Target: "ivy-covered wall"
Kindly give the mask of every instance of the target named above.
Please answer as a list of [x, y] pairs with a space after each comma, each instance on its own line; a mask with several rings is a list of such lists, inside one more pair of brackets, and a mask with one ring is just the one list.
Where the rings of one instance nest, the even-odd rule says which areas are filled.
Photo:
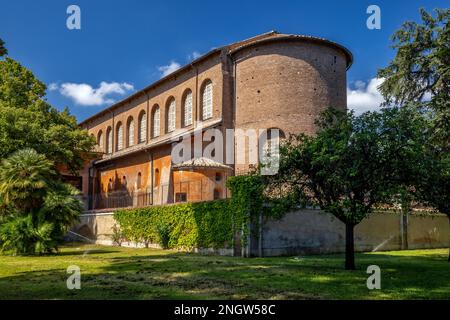
[[234, 211], [230, 200], [218, 200], [214, 201], [157, 206], [142, 208], [119, 210], [114, 213], [114, 217], [120, 226], [115, 232], [114, 239], [115, 242], [124, 241], [130, 241], [138, 243], [159, 243], [162, 247], [169, 248], [181, 248], [185, 249], [202, 248], [231, 248], [233, 239], [233, 229]]

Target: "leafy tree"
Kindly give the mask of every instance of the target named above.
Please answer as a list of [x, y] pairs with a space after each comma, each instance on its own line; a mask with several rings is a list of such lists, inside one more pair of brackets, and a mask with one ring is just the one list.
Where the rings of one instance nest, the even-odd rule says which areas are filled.
[[8, 52], [4, 45], [4, 42], [1, 38], [0, 40], [0, 57], [1, 57], [8, 54]]
[[415, 184], [416, 195], [424, 202], [447, 214], [450, 220], [450, 186], [449, 178], [450, 166], [450, 54], [450, 9], [436, 9], [434, 16], [422, 9], [420, 9], [422, 23], [410, 22], [405, 22], [399, 30], [393, 35], [394, 47], [397, 51], [396, 56], [387, 67], [379, 70], [378, 76], [386, 79], [379, 88], [386, 100], [386, 104], [395, 104], [400, 106], [413, 105], [427, 113], [431, 123], [430, 139], [425, 143], [427, 147], [422, 155], [427, 167], [427, 171]]
[[75, 188], [58, 180], [57, 174], [53, 171], [54, 164], [32, 149], [24, 149], [16, 152], [8, 158], [3, 160], [0, 166], [0, 196], [6, 209], [0, 217], [0, 247], [2, 251], [11, 251], [15, 254], [24, 254], [45, 253], [57, 250], [57, 245], [69, 228], [77, 219], [82, 209], [82, 203], [75, 197], [78, 193]]
[[[425, 154], [424, 158], [426, 165], [427, 172], [423, 175], [421, 180], [416, 185], [418, 197], [422, 202], [435, 208], [442, 213], [446, 214], [450, 221], [450, 157], [449, 153], [441, 153], [432, 148], [431, 149], [428, 144], [427, 152]], [[450, 247], [448, 261], [450, 262]]]
[[52, 162], [46, 159], [45, 156], [38, 154], [33, 149], [24, 149], [14, 154], [3, 161], [0, 167], [0, 193], [5, 202], [10, 204], [22, 212], [27, 212], [35, 208], [39, 208], [42, 204], [43, 199], [55, 177], [55, 173], [52, 168]]
[[44, 99], [46, 86], [41, 82], [28, 70], [13, 59], [8, 57], [0, 61], [0, 158], [6, 158], [15, 151], [26, 148], [32, 148], [55, 163], [57, 169], [66, 168], [74, 173], [81, 168], [85, 159], [89, 156], [95, 141], [88, 135], [87, 131], [78, 127], [75, 117], [71, 116], [67, 109], [61, 112], [50, 106]]
[[[415, 158], [409, 158], [421, 145], [414, 140], [414, 130], [421, 126], [410, 109], [384, 109], [381, 113], [369, 112], [357, 117], [352, 114], [345, 114], [333, 109], [327, 110], [317, 122], [320, 129], [316, 136], [308, 136], [304, 134], [292, 135], [280, 149], [280, 169], [271, 184], [284, 185], [286, 190], [293, 190], [299, 194], [309, 195], [312, 202], [320, 206], [323, 210], [332, 214], [345, 224], [346, 234], [346, 246], [345, 269], [355, 269], [354, 252], [354, 227], [362, 221], [372, 210], [374, 205], [388, 201], [398, 188], [397, 184], [401, 173], [411, 170]], [[414, 125], [409, 135], [401, 127], [410, 121], [414, 121]]]
[[397, 50], [396, 56], [387, 67], [379, 70], [378, 76], [386, 79], [379, 88], [387, 104], [396, 104], [401, 106], [413, 103], [420, 108], [424, 108], [430, 111], [433, 120], [435, 137], [441, 146], [448, 151], [449, 147], [450, 115], [450, 9], [435, 9], [435, 18], [423, 9], [420, 10], [422, 24], [410, 21], [404, 23], [400, 29], [394, 33], [392, 39], [394, 43], [393, 48]]

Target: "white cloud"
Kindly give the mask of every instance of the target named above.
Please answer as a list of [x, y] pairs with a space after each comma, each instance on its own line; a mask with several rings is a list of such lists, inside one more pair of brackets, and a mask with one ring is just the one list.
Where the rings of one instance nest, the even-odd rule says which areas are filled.
[[355, 82], [354, 87], [355, 87], [354, 91], [347, 87], [347, 106], [349, 110], [354, 110], [355, 114], [358, 115], [366, 111], [375, 111], [380, 109], [380, 105], [385, 101], [378, 88], [383, 82], [385, 80], [381, 78], [372, 78], [366, 86], [365, 82], [359, 80]]
[[58, 84], [56, 83], [50, 83], [48, 86], [48, 90], [50, 91], [54, 91], [58, 90]]
[[177, 70], [181, 67], [181, 65], [175, 61], [171, 61], [169, 65], [162, 66], [158, 67], [158, 70], [162, 73], [160, 77], [164, 77]]
[[202, 54], [197, 51], [193, 51], [192, 53], [188, 55], [187, 60], [190, 61], [197, 60], [195, 59], [199, 58]]
[[[88, 106], [89, 105], [100, 105], [113, 103], [115, 100], [107, 96], [114, 95], [123, 95], [130, 91], [134, 90], [133, 85], [125, 82], [124, 83], [112, 82], [110, 83], [102, 81], [98, 88], [93, 88], [91, 85], [83, 83], [78, 84], [76, 83], [64, 83], [59, 87], [59, 91], [62, 95], [72, 99], [76, 104]], [[58, 89], [57, 84], [50, 84], [48, 89], [54, 90]]]

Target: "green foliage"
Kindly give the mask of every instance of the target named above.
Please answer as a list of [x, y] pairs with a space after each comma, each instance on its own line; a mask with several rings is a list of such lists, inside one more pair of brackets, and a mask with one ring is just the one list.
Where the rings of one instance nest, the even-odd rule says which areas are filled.
[[156, 230], [158, 237], [158, 242], [163, 249], [167, 249], [169, 248], [170, 234], [170, 226], [162, 222], [160, 222], [160, 223], [156, 225]]
[[117, 210], [113, 216], [118, 223], [125, 239], [129, 241], [147, 243], [160, 243], [162, 247], [173, 248], [185, 248], [189, 249], [198, 248], [220, 248], [231, 246], [233, 235], [232, 207], [229, 200], [218, 200], [206, 202], [189, 203], [161, 206], [156, 206], [144, 208]]
[[[420, 11], [422, 23], [407, 21], [402, 26], [392, 37], [394, 43], [393, 48], [397, 50], [395, 58], [384, 68], [378, 71], [378, 77], [385, 78], [380, 90], [386, 100], [386, 104], [394, 103], [401, 105], [414, 103], [418, 106], [431, 111], [434, 129], [435, 143], [442, 145], [448, 152], [450, 141], [448, 135], [450, 131], [450, 77], [450, 9], [435, 9], [435, 16], [422, 9]], [[429, 94], [429, 99], [423, 99]]]
[[20, 210], [25, 211], [41, 206], [41, 203], [49, 187], [49, 182], [55, 178], [55, 173], [52, 169], [52, 162], [46, 159], [44, 155], [40, 155], [34, 149], [24, 149], [16, 152], [8, 158], [3, 160], [0, 169], [0, 193], [5, 202], [10, 203]]
[[3, 45], [5, 44], [3, 40], [1, 38], [0, 40], [0, 57], [1, 57], [8, 54], [8, 52], [5, 46]]
[[378, 71], [378, 77], [386, 78], [380, 88], [380, 90], [386, 100], [386, 104], [397, 104], [401, 106], [411, 105], [427, 113], [430, 120], [431, 128], [428, 140], [424, 144], [425, 150], [420, 154], [421, 158], [419, 163], [425, 164], [424, 166], [426, 173], [421, 175], [421, 179], [416, 180], [412, 189], [416, 198], [446, 214], [450, 217], [450, 134], [450, 9], [436, 9], [433, 15], [421, 9], [421, 23], [408, 21], [393, 35], [392, 39], [394, 43], [393, 48], [397, 50], [395, 58], [384, 68]]
[[403, 108], [391, 108], [376, 112], [369, 112], [357, 117], [352, 114], [345, 114], [333, 109], [327, 110], [317, 122], [320, 129], [316, 136], [299, 135], [293, 136], [280, 148], [281, 158], [278, 179], [310, 196], [312, 203], [333, 214], [345, 224], [356, 225], [370, 213], [374, 204], [383, 203], [390, 200], [393, 194], [397, 193], [400, 184], [411, 185], [420, 178], [419, 172], [420, 156], [424, 147], [424, 132], [427, 128], [425, 119], [413, 109]]
[[121, 246], [121, 245], [124, 240], [124, 235], [122, 231], [118, 225], [117, 224], [114, 224], [113, 228], [112, 226], [112, 232], [111, 239], [114, 245]]
[[448, 153], [446, 155], [430, 152], [426, 154], [427, 167], [427, 174], [423, 176], [423, 179], [416, 185], [417, 187], [418, 198], [428, 205], [430, 205], [446, 215], [450, 218], [450, 157]]
[[386, 108], [379, 112], [367, 112], [356, 118], [352, 113], [348, 114], [332, 109], [325, 111], [317, 121], [320, 130], [315, 137], [302, 134], [292, 136], [280, 147], [280, 163], [278, 175], [275, 179], [275, 184], [287, 186], [286, 190], [305, 196], [309, 196], [312, 203], [335, 216], [345, 224], [347, 229], [347, 245], [346, 268], [354, 269], [353, 255], [353, 228], [365, 218], [372, 211], [375, 204], [388, 202], [402, 189], [413, 187], [426, 172], [426, 166], [422, 160], [428, 128], [426, 119], [414, 108], [403, 108]]
[[2, 252], [8, 251], [14, 254], [40, 254], [52, 252], [57, 249], [57, 242], [52, 236], [54, 232], [54, 224], [47, 222], [34, 222], [33, 215], [29, 214], [25, 216], [9, 217], [7, 220], [0, 224], [0, 244]]
[[56, 164], [56, 167], [65, 167], [72, 171], [76, 171], [82, 167], [84, 160], [90, 153], [95, 143], [94, 139], [88, 135], [86, 130], [79, 129], [75, 117], [71, 116], [66, 108], [62, 113], [50, 106], [45, 99], [45, 85], [36, 78], [33, 73], [11, 58], [7, 57], [0, 61], [0, 158], [5, 158], [18, 150], [26, 148], [32, 148]]
[[77, 220], [82, 208], [80, 200], [76, 198], [78, 191], [73, 187], [59, 181], [53, 169], [54, 164], [42, 155], [31, 149], [24, 149], [16, 152], [8, 158], [3, 160], [0, 166], [0, 196], [2, 209], [0, 217], [0, 245], [1, 251], [10, 251], [15, 254], [37, 254], [46, 253], [56, 250], [57, 245], [72, 224]]
[[227, 179], [226, 185], [231, 191], [232, 196], [231, 200], [231, 204], [233, 208], [233, 219], [236, 229], [242, 231], [242, 245], [246, 245], [249, 232], [250, 224], [255, 224], [258, 220], [258, 216], [262, 213], [263, 207], [263, 195], [264, 187], [262, 177], [254, 173], [246, 175], [232, 176]]

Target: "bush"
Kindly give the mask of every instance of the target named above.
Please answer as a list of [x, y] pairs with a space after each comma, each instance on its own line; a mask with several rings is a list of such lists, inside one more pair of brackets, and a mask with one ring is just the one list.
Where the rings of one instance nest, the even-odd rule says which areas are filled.
[[20, 254], [38, 254], [49, 253], [57, 249], [57, 242], [52, 236], [54, 229], [54, 224], [46, 222], [38, 223], [33, 223], [33, 218], [31, 214], [23, 217], [11, 217], [1, 224], [0, 225], [0, 237], [1, 251], [9, 251], [15, 255]]
[[167, 249], [169, 247], [170, 235], [170, 228], [167, 224], [161, 223], [156, 226], [156, 231], [158, 235], [158, 242], [163, 249]]
[[82, 208], [80, 200], [76, 198], [78, 191], [73, 187], [60, 181], [54, 170], [54, 164], [44, 156], [31, 149], [25, 149], [16, 152], [8, 158], [3, 160], [0, 166], [0, 248], [2, 252], [9, 251], [15, 254], [39, 254], [52, 252], [57, 250], [57, 245], [73, 223], [77, 220]]
[[112, 228], [112, 233], [111, 237], [113, 244], [120, 247], [124, 239], [123, 233], [116, 223]]
[[189, 249], [198, 248], [221, 248], [230, 247], [233, 239], [233, 227], [234, 211], [232, 208], [230, 200], [216, 200], [207, 202], [189, 203], [141, 208], [119, 210], [115, 212], [114, 217], [119, 224], [125, 240], [144, 243], [158, 243], [164, 248], [185, 248]]

